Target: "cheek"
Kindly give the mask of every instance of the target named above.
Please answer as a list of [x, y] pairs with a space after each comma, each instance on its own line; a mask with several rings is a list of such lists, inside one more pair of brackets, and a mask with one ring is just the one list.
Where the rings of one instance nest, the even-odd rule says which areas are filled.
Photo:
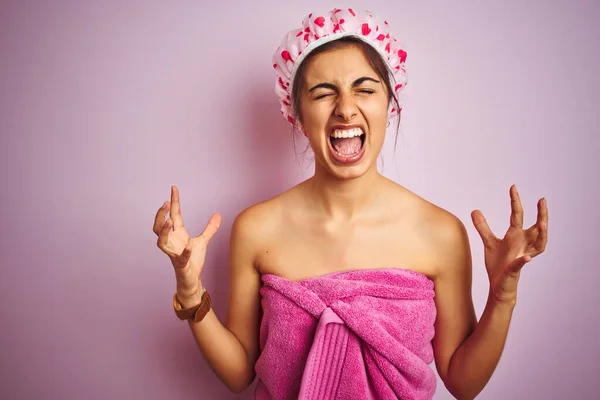
[[364, 114], [372, 128], [380, 127], [380, 125], [387, 126], [388, 114], [388, 104], [387, 99], [381, 98], [374, 101], [364, 102], [362, 109]]
[[314, 103], [303, 105], [302, 116], [303, 114], [303, 126], [308, 130], [320, 129], [326, 124], [330, 114], [331, 114], [331, 110], [329, 106], [324, 102], [317, 102]]

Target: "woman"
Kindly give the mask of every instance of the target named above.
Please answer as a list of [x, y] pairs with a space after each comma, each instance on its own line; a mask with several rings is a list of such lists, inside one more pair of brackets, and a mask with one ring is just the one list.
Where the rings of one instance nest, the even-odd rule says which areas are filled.
[[431, 398], [435, 390], [435, 376], [428, 364], [435, 360], [437, 370], [447, 389], [457, 398], [473, 398], [484, 388], [500, 359], [517, 295], [517, 284], [522, 267], [546, 248], [548, 215], [545, 199], [539, 200], [537, 223], [524, 231], [522, 206], [515, 185], [509, 189], [512, 209], [509, 229], [502, 240], [493, 235], [480, 211], [472, 212], [473, 222], [482, 239], [490, 285], [488, 303], [478, 323], [471, 298], [471, 256], [466, 229], [457, 217], [382, 176], [376, 167], [389, 119], [401, 116], [400, 96], [406, 82], [405, 55], [388, 31], [388, 25], [367, 12], [335, 9], [326, 15], [307, 15], [301, 28], [288, 33], [273, 58], [277, 77], [276, 91], [282, 104], [282, 115], [306, 136], [315, 156], [315, 175], [278, 196], [243, 210], [233, 222], [230, 253], [231, 283], [226, 324], [222, 325], [210, 307], [210, 297], [200, 281], [207, 245], [221, 224], [220, 214], [214, 214], [201, 236], [190, 238], [183, 224], [177, 188], [172, 187], [171, 200], [157, 211], [153, 230], [158, 236], [158, 247], [169, 256], [175, 268], [177, 288], [173, 301], [177, 316], [188, 321], [201, 352], [218, 377], [235, 393], [246, 389], [258, 374], [256, 399], [325, 398]]

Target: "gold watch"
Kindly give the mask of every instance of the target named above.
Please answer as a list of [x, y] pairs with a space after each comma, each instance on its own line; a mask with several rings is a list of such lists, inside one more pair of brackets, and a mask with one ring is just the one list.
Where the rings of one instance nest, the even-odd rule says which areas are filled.
[[173, 304], [174, 310], [178, 318], [183, 321], [186, 320], [190, 320], [196, 322], [200, 322], [204, 318], [211, 308], [212, 305], [210, 295], [209, 297], [208, 291], [204, 290], [201, 299], [200, 303], [194, 306], [184, 309], [183, 307], [177, 298], [177, 293], [174, 294], [173, 299]]

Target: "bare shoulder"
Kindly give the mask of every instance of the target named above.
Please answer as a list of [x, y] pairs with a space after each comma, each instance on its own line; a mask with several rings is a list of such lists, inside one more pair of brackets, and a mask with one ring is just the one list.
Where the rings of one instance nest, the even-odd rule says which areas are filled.
[[391, 197], [396, 204], [403, 204], [403, 207], [418, 219], [421, 224], [425, 224], [434, 231], [442, 231], [447, 234], [448, 230], [451, 231], [461, 228], [462, 224], [459, 218], [447, 210], [427, 200], [423, 197], [403, 186], [390, 180], [388, 186], [391, 190]]
[[449, 211], [439, 206], [428, 202], [430, 218], [430, 227], [429, 234], [430, 242], [436, 256], [436, 277], [440, 278], [444, 278], [450, 275], [455, 277], [466, 276], [471, 267], [471, 254], [468, 235], [465, 225], [458, 217]]
[[465, 225], [456, 215], [440, 206], [429, 201], [404, 187], [398, 185], [397, 192], [404, 198], [404, 202], [411, 211], [413, 218], [412, 222], [416, 233], [420, 235], [427, 244], [435, 261], [435, 277], [440, 276], [452, 271], [457, 272], [455, 268], [470, 268], [470, 251], [468, 234]]
[[297, 194], [299, 184], [278, 195], [250, 206], [241, 211], [236, 217], [232, 225], [231, 238], [232, 241], [240, 239], [245, 242], [245, 246], [252, 247], [253, 252], [260, 252], [261, 249], [266, 246], [267, 241], [273, 237], [279, 230], [285, 215], [286, 205], [290, 203]]

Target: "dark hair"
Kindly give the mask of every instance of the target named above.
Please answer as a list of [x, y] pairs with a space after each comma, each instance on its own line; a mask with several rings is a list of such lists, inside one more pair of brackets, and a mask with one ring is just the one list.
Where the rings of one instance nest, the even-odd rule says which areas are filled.
[[[388, 98], [388, 103], [393, 101], [397, 110], [399, 107], [399, 103], [394, 91], [393, 84], [390, 80], [391, 73], [386, 62], [381, 56], [375, 48], [356, 37], [348, 36], [343, 38], [334, 40], [320, 46], [313, 50], [302, 62], [298, 67], [293, 84], [291, 96], [291, 112], [294, 123], [294, 127], [298, 126], [301, 114], [300, 95], [305, 84], [305, 73], [311, 59], [317, 55], [331, 50], [354, 46], [358, 47], [366, 57], [369, 64], [375, 71], [378, 76], [384, 83], [387, 90]], [[396, 135], [394, 149], [396, 148], [397, 141], [400, 122], [400, 118], [397, 118]]]

